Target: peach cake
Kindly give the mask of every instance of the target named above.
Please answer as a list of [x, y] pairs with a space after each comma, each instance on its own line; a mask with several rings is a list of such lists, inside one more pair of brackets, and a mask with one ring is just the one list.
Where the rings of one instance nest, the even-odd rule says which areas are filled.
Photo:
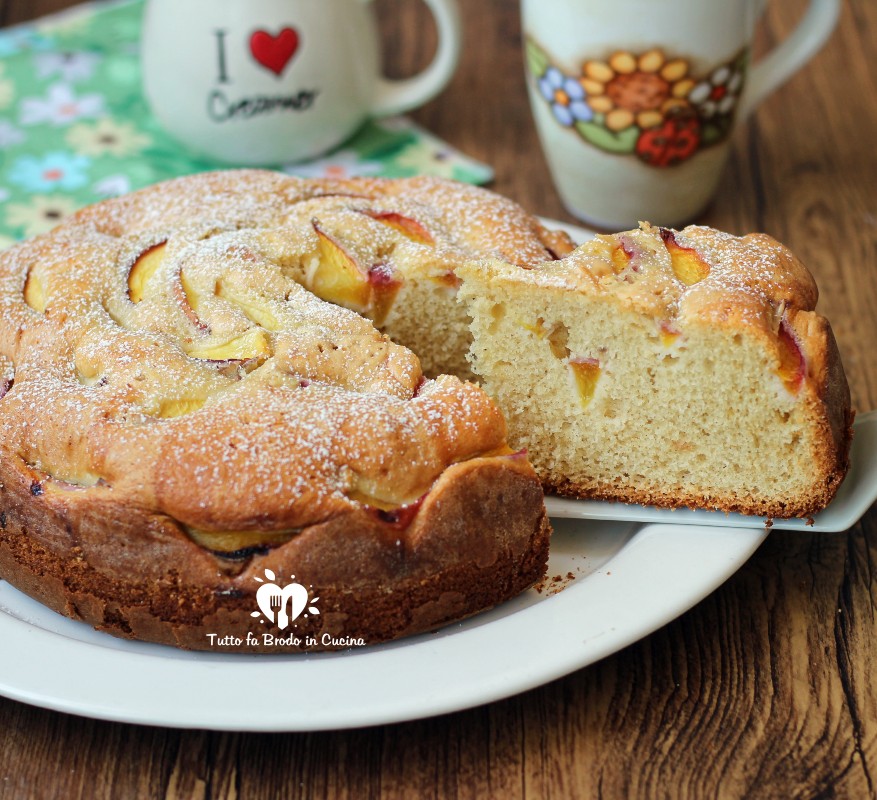
[[463, 280], [461, 296], [473, 321], [472, 365], [483, 386], [506, 414], [512, 447], [525, 448], [546, 489], [574, 497], [597, 498], [658, 505], [706, 507], [774, 517], [808, 517], [830, 502], [848, 468], [852, 417], [849, 391], [830, 324], [814, 310], [818, 291], [810, 273], [785, 247], [763, 233], [739, 237], [692, 225], [679, 232], [644, 224], [637, 230], [595, 238], [565, 258], [524, 270], [500, 260], [468, 264], [456, 271]]
[[[200, 649], [209, 649], [219, 635], [236, 650], [274, 650], [262, 637], [268, 629], [315, 649], [353, 642], [374, 643], [437, 627], [504, 601], [530, 586], [544, 574], [550, 532], [539, 481], [525, 455], [508, 448], [504, 418], [484, 390], [451, 375], [427, 377], [415, 353], [376, 329], [363, 313], [399, 341], [425, 353], [428, 374], [462, 367], [469, 340], [464, 311], [455, 302], [457, 266], [475, 257], [497, 257], [523, 265], [558, 256], [572, 248], [565, 235], [550, 233], [513, 203], [484, 191], [432, 179], [307, 181], [261, 171], [231, 171], [178, 179], [84, 209], [47, 234], [0, 254], [0, 577], [63, 614], [119, 636]], [[310, 613], [284, 618], [272, 606], [260, 616], [257, 590], [271, 579], [307, 588]]]

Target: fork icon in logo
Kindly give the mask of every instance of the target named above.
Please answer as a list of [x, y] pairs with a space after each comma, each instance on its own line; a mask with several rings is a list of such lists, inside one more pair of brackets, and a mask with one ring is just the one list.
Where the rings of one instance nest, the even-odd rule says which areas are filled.
[[270, 602], [271, 608], [276, 615], [276, 623], [281, 629], [285, 629], [288, 625], [290, 621], [288, 616], [285, 611], [285, 601], [282, 592], [279, 594], [273, 592], [270, 596]]
[[[319, 614], [319, 610], [313, 605], [309, 605], [309, 594], [307, 589], [299, 583], [292, 583], [282, 588], [275, 583], [265, 583], [259, 578], [255, 579], [262, 583], [256, 594], [256, 600], [262, 615], [270, 622], [276, 624], [281, 630], [285, 629], [301, 615], [306, 608], [311, 614]], [[275, 574], [266, 568], [265, 573], [270, 580], [275, 580]], [[253, 612], [252, 616], [259, 616], [260, 612]], [[319, 598], [315, 598], [311, 603], [316, 603]]]

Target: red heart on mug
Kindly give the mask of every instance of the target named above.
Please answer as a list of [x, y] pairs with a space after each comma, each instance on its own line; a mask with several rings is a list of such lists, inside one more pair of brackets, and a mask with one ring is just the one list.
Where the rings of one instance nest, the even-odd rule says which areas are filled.
[[250, 50], [255, 60], [262, 66], [280, 76], [298, 49], [299, 43], [299, 33], [293, 28], [285, 27], [275, 36], [264, 30], [257, 30], [252, 33], [250, 39]]

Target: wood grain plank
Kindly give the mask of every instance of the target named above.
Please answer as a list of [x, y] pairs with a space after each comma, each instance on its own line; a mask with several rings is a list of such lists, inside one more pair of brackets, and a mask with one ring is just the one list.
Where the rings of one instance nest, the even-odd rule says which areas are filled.
[[[793, 78], [787, 91], [776, 94], [760, 117], [763, 179], [767, 189], [767, 229], [799, 254], [817, 278], [821, 291], [821, 307], [832, 321], [844, 357], [855, 406], [868, 410], [877, 404], [873, 356], [869, 343], [874, 334], [877, 280], [872, 279], [877, 258], [877, 159], [872, 142], [877, 125], [877, 104], [851, 101], [853, 97], [873, 97], [872, 61], [865, 56], [861, 34], [847, 8], [831, 46], [817, 56], [811, 67]], [[787, 17], [778, 15], [775, 3], [770, 21], [782, 36], [789, 31]], [[849, 93], [839, 97], [839, 80], [843, 81]]]
[[30, 0], [1, 0], [0, 5], [0, 22], [3, 26], [26, 21], [59, 11], [74, 4], [71, 0], [38, 0], [34, 3]]

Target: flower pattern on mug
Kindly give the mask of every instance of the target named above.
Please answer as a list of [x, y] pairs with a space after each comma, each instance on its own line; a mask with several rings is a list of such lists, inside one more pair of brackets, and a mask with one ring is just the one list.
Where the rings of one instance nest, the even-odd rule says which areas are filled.
[[381, 170], [381, 163], [362, 160], [355, 151], [347, 149], [335, 150], [330, 156], [303, 163], [296, 163], [283, 166], [281, 171], [296, 176], [306, 178], [327, 178], [337, 180], [343, 180], [355, 177], [362, 177], [379, 174]]
[[110, 175], [94, 184], [94, 190], [97, 195], [101, 197], [115, 197], [123, 195], [131, 191], [131, 180], [126, 174]]
[[45, 52], [36, 54], [34, 58], [37, 74], [41, 78], [47, 78], [58, 74], [64, 82], [70, 83], [91, 78], [97, 65], [101, 60], [101, 56], [95, 53], [87, 52]]
[[15, 94], [15, 87], [12, 81], [7, 79], [4, 75], [5, 69], [5, 65], [0, 62], [0, 109], [5, 109], [12, 104]]
[[453, 154], [449, 147], [429, 140], [425, 140], [409, 146], [402, 150], [396, 158], [396, 162], [400, 167], [413, 170], [417, 174], [431, 174], [446, 178], [453, 179], [454, 173]]
[[711, 118], [724, 114], [731, 114], [736, 106], [744, 81], [744, 73], [742, 67], [737, 64], [725, 64], [717, 68], [704, 80], [695, 85], [688, 95], [689, 101], [696, 106], [700, 115], [707, 118]]
[[561, 124], [568, 127], [573, 125], [578, 121], [589, 121], [595, 114], [586, 100], [586, 93], [582, 82], [572, 77], [566, 76], [554, 67], [549, 67], [538, 82], [539, 90], [545, 100], [549, 102], [555, 117]]
[[0, 57], [11, 56], [23, 51], [38, 51], [50, 49], [54, 43], [53, 38], [39, 33], [34, 26], [26, 24], [0, 30]]
[[560, 124], [573, 129], [587, 142], [608, 152], [633, 155], [652, 167], [667, 167], [687, 161], [700, 150], [724, 140], [730, 132], [744, 83], [749, 52], [745, 48], [731, 60], [714, 67], [706, 76], [693, 74], [691, 59], [675, 56], [671, 57], [658, 47], [639, 52], [618, 49], [604, 59], [588, 59], [582, 62], [577, 73], [565, 73], [538, 44], [529, 39], [526, 43], [527, 63], [538, 91]]
[[24, 132], [14, 126], [6, 120], [0, 119], [0, 151], [19, 144], [27, 139]]
[[667, 116], [687, 107], [686, 95], [695, 82], [688, 77], [689, 63], [683, 59], [667, 60], [661, 50], [653, 49], [639, 56], [626, 51], [615, 52], [607, 61], [588, 60], [582, 67], [582, 80], [591, 95], [589, 102], [594, 111], [605, 114], [605, 126], [613, 131], [621, 131], [635, 124], [643, 130], [660, 125]]

